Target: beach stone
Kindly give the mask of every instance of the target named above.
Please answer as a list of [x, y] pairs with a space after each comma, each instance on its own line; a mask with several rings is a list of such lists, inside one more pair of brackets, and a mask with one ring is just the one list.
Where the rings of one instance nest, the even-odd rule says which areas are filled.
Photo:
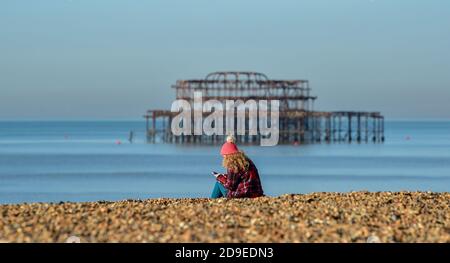
[[381, 241], [379, 237], [374, 235], [372, 235], [368, 237], [366, 242], [369, 243], [381, 243]]
[[81, 243], [81, 239], [79, 237], [75, 236], [70, 236], [70, 237], [66, 239], [65, 243]]
[[404, 192], [375, 192], [364, 192], [336, 193], [289, 194], [275, 197], [267, 196], [253, 199], [161, 198], [143, 200], [125, 200], [114, 202], [103, 201], [75, 203], [67, 202], [0, 205], [0, 241], [13, 242], [68, 242], [120, 242], [365, 242], [369, 243], [388, 242], [450, 242], [450, 193]]

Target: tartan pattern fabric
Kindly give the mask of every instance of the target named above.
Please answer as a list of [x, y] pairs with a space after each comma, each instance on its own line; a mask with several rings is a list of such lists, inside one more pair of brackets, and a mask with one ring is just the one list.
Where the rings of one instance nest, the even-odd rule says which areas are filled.
[[263, 196], [263, 192], [258, 171], [255, 165], [250, 160], [250, 164], [248, 170], [246, 171], [235, 172], [228, 170], [226, 174], [222, 174], [217, 176], [217, 180], [228, 190], [227, 197], [230, 198], [245, 198], [247, 197], [252, 198], [256, 197]]

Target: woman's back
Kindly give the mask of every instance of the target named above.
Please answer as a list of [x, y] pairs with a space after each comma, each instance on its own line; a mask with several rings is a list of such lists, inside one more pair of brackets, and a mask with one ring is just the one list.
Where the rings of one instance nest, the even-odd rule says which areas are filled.
[[227, 197], [241, 198], [246, 197], [258, 197], [263, 195], [263, 191], [258, 171], [255, 165], [251, 160], [247, 159], [249, 163], [247, 170], [242, 170], [235, 172], [231, 169], [228, 169], [227, 174], [225, 180], [221, 181], [224, 186], [228, 189]]

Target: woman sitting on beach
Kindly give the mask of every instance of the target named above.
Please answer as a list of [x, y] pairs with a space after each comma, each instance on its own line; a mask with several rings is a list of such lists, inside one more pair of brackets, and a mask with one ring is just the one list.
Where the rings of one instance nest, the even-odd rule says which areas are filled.
[[218, 198], [222, 197], [235, 198], [251, 198], [263, 196], [263, 192], [257, 168], [255, 166], [251, 160], [241, 151], [239, 151], [232, 136], [228, 136], [226, 142], [222, 147], [220, 152], [223, 157], [223, 165], [227, 170], [227, 174], [213, 173], [217, 180], [212, 193], [211, 198]]

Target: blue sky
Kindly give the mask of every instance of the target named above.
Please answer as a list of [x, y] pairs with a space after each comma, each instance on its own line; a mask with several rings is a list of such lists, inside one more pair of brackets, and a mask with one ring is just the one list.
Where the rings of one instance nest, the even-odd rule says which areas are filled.
[[298, 1], [231, 0], [225, 1], [203, 0], [128, 1], [122, 0], [43, 0], [37, 1], [5, 0], [0, 2], [0, 119], [137, 119], [149, 108], [169, 109], [175, 92], [169, 87], [178, 79], [202, 78], [212, 71], [229, 70], [249, 70], [262, 72], [270, 77], [280, 79], [309, 79], [314, 93], [319, 97], [315, 109], [328, 110], [379, 110], [389, 118], [450, 118], [450, 1], [444, 0], [320, 0]]

